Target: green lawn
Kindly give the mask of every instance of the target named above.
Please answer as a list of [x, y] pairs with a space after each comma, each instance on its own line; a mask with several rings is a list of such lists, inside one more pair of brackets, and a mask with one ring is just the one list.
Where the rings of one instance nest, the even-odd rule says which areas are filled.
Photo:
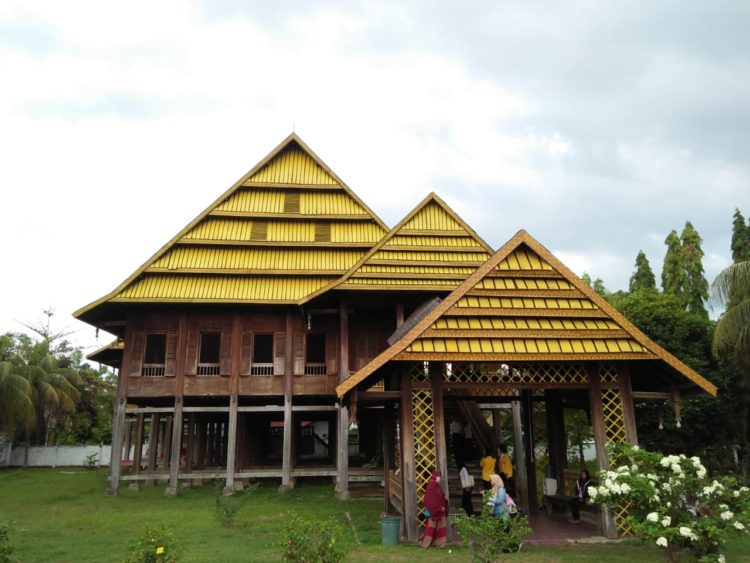
[[[124, 488], [118, 498], [105, 496], [106, 476], [104, 470], [100, 473], [75, 468], [69, 469], [0, 470], [0, 521], [11, 521], [11, 544], [19, 561], [123, 561], [127, 554], [129, 543], [141, 534], [144, 523], [164, 523], [176, 536], [186, 561], [279, 561], [278, 545], [282, 541], [285, 514], [292, 510], [309, 519], [333, 516], [342, 521], [345, 512], [349, 512], [363, 546], [356, 546], [351, 531], [347, 526], [350, 548], [347, 561], [410, 561], [416, 559], [428, 561], [469, 561], [468, 551], [460, 546], [444, 550], [424, 550], [408, 545], [389, 547], [380, 545], [379, 515], [382, 509], [382, 501], [377, 499], [355, 499], [345, 502], [335, 500], [331, 483], [302, 483], [293, 491], [279, 495], [276, 485], [267, 484], [256, 489], [232, 526], [220, 527], [214, 518], [214, 492], [211, 484], [195, 489], [182, 489], [178, 498], [163, 498], [163, 484], [133, 493]], [[521, 553], [508, 558], [517, 562], [662, 561], [662, 554], [658, 549], [634, 544], [603, 546], [578, 545], [552, 548], [537, 548], [525, 545]], [[750, 541], [744, 540], [730, 546], [727, 561], [750, 561]]]

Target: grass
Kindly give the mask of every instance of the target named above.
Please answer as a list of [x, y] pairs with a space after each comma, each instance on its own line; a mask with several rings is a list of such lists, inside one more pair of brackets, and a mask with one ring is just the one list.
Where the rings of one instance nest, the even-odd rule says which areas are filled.
[[[124, 561], [128, 551], [128, 544], [139, 537], [145, 523], [163, 523], [176, 537], [186, 561], [280, 561], [279, 546], [284, 536], [285, 514], [293, 510], [305, 518], [314, 519], [334, 516], [346, 526], [349, 548], [347, 561], [470, 561], [467, 548], [453, 546], [445, 550], [422, 550], [412, 545], [380, 546], [379, 516], [382, 510], [382, 499], [354, 499], [344, 502], [336, 501], [331, 483], [301, 483], [294, 491], [278, 494], [276, 484], [265, 484], [251, 491], [251, 497], [230, 526], [220, 526], [214, 516], [214, 490], [210, 483], [201, 488], [182, 489], [178, 498], [163, 498], [164, 485], [144, 488], [139, 492], [130, 492], [125, 486], [118, 497], [105, 496], [106, 473], [76, 469], [0, 470], [0, 521], [11, 521], [10, 540], [19, 561], [83, 562], [88, 561]], [[522, 552], [508, 558], [516, 562], [663, 561], [663, 553], [658, 549], [633, 542], [616, 546], [578, 545], [543, 548], [527, 545]], [[727, 554], [727, 561], [750, 561], [750, 541], [747, 537], [730, 545]], [[342, 522], [345, 511], [350, 514], [362, 546], [355, 545], [350, 529]]]

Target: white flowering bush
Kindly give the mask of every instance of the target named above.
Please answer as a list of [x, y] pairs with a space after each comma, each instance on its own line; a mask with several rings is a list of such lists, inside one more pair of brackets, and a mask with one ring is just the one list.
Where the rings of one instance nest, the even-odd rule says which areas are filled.
[[614, 447], [610, 452], [611, 459], [618, 460], [615, 469], [601, 472], [598, 477], [598, 486], [589, 487], [590, 499], [613, 508], [624, 503], [629, 505], [627, 521], [636, 534], [663, 548], [668, 561], [677, 561], [685, 555], [704, 562], [725, 562], [720, 549], [731, 534], [747, 533], [750, 526], [750, 489], [739, 486], [734, 478], [711, 479], [698, 457], [687, 457], [683, 455], [663, 455], [626, 444]]

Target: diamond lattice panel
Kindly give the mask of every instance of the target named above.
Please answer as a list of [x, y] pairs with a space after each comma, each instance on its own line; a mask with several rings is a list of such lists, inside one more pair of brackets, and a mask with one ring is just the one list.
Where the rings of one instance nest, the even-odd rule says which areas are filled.
[[[534, 449], [534, 456], [536, 472], [537, 494], [537, 502], [541, 504], [543, 501], [543, 487], [545, 471], [549, 463], [548, 446], [548, 431], [547, 424], [546, 403], [542, 400], [532, 402], [532, 437]], [[538, 396], [543, 397], [543, 391], [541, 392], [535, 392], [533, 396]]]
[[605, 363], [600, 365], [599, 371], [600, 375], [600, 379], [602, 383], [618, 383], [618, 374], [617, 369], [615, 365], [611, 363]]
[[417, 490], [418, 504], [422, 505], [424, 497], [424, 490], [432, 472], [436, 466], [436, 457], [433, 404], [431, 391], [426, 389], [420, 389], [412, 391], [412, 407], [414, 431], [414, 443], [415, 449], [414, 456]]
[[426, 381], [430, 380], [429, 369], [429, 362], [419, 362], [414, 364], [413, 364], [410, 370], [410, 378], [412, 382]]
[[[622, 443], [626, 441], [622, 403], [619, 389], [606, 389], [602, 391], [602, 400], [605, 431], [608, 444], [613, 444]], [[621, 535], [632, 535], [634, 530], [627, 524], [626, 519], [630, 503], [621, 503], [613, 511], [618, 530]], [[612, 466], [616, 464], [617, 460], [611, 458], [610, 465]], [[615, 369], [615, 379], [617, 374]]]

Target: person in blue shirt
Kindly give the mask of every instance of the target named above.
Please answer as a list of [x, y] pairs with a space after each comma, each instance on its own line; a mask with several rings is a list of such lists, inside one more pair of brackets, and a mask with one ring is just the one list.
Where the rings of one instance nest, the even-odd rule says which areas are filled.
[[487, 503], [491, 506], [491, 514], [494, 516], [499, 516], [507, 520], [510, 516], [506, 504], [506, 496], [507, 494], [502, 480], [500, 476], [496, 474], [492, 474], [490, 477], [490, 482], [491, 486]]

